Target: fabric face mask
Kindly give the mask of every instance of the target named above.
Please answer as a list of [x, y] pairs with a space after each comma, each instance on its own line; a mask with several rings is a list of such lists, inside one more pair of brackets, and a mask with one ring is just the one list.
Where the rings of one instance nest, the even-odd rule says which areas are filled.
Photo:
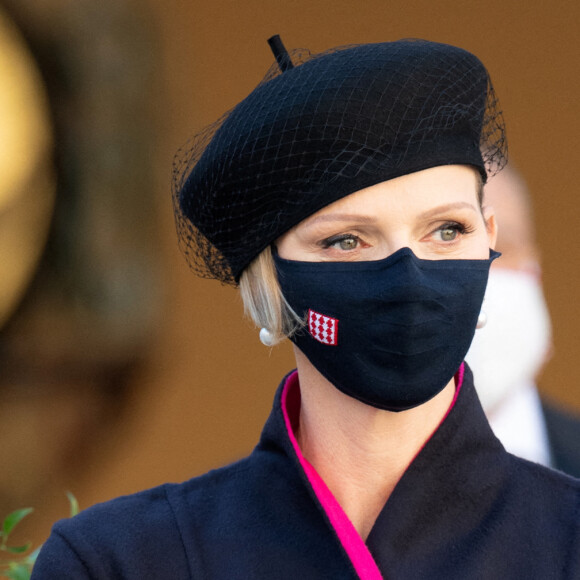
[[548, 311], [539, 281], [534, 275], [524, 272], [497, 268], [491, 270], [483, 306], [489, 320], [485, 327], [477, 331], [466, 358], [474, 374], [476, 389], [485, 411], [490, 413], [507, 396], [520, 386], [532, 385], [545, 360], [551, 344], [551, 325]]
[[306, 326], [290, 338], [323, 376], [342, 392], [376, 408], [397, 411], [409, 409], [427, 402], [447, 385], [463, 361], [473, 337], [485, 290], [490, 264], [499, 254], [492, 251], [489, 260], [425, 260], [417, 258], [409, 248], [404, 248], [382, 260], [359, 262], [302, 262], [274, 257], [281, 289], [290, 306], [306, 319]]

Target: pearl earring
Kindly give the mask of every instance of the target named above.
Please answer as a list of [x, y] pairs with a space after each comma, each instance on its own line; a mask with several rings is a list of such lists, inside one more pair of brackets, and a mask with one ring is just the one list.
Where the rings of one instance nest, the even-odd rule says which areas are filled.
[[266, 346], [272, 346], [276, 343], [275, 338], [271, 331], [264, 327], [260, 329], [259, 335], [260, 341]]
[[485, 311], [481, 310], [478, 317], [476, 326], [477, 330], [482, 328], [486, 325], [487, 321], [487, 315]]

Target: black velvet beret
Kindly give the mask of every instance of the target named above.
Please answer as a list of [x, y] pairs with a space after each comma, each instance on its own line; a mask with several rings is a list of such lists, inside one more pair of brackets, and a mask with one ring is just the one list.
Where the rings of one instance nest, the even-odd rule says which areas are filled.
[[248, 264], [284, 232], [323, 207], [351, 193], [389, 179], [438, 165], [467, 164], [476, 168], [484, 180], [505, 163], [506, 148], [503, 122], [487, 71], [477, 57], [458, 47], [421, 40], [402, 41], [345, 47], [317, 55], [266, 80], [215, 125], [195, 139], [191, 150], [182, 152], [175, 167], [174, 203], [181, 246], [192, 268], [199, 274], [235, 284]]

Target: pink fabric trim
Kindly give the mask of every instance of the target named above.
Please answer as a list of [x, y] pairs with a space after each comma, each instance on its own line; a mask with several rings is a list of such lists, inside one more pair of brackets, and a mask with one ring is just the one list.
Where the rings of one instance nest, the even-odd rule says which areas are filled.
[[465, 371], [465, 363], [463, 362], [460, 366], [454, 377], [455, 381], [456, 388], [453, 400], [452, 400], [451, 404], [446, 413], [440, 422], [437, 428], [443, 423], [453, 408], [457, 400], [463, 383]]
[[[302, 454], [295, 436], [294, 431], [300, 410], [300, 395], [298, 374], [295, 370], [287, 379], [283, 388], [281, 404], [287, 432], [301, 466], [321, 505], [325, 511], [343, 547], [352, 563], [355, 570], [361, 580], [383, 580], [383, 577], [366, 545], [332, 493], [315, 469]], [[455, 376], [456, 388], [454, 397], [451, 404], [446, 413], [434, 431], [435, 432], [447, 417], [456, 403], [463, 381], [465, 369], [463, 362]], [[413, 459], [414, 459], [425, 445], [427, 440]]]
[[[300, 463], [318, 499], [326, 513], [341, 543], [361, 580], [384, 580], [370, 552], [360, 536], [332, 493], [313, 467], [303, 456], [296, 439], [288, 410], [292, 405], [293, 417], [298, 417], [300, 400], [299, 395], [298, 375], [296, 371], [287, 378], [283, 389], [282, 398], [282, 409], [288, 434]], [[289, 400], [290, 392], [294, 398], [293, 405]]]

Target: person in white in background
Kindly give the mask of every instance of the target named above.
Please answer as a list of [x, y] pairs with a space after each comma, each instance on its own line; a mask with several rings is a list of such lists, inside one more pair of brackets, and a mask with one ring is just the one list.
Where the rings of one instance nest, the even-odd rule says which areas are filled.
[[580, 420], [564, 414], [541, 399], [536, 386], [536, 379], [550, 356], [552, 348], [551, 321], [542, 289], [538, 249], [535, 236], [533, 214], [527, 186], [521, 175], [512, 167], [508, 166], [485, 186], [485, 202], [494, 208], [498, 225], [497, 250], [503, 254], [491, 267], [487, 289], [482, 309], [487, 314], [487, 324], [478, 330], [465, 359], [474, 372], [476, 389], [493, 431], [509, 452], [529, 460], [570, 472], [576, 472], [580, 467]]

